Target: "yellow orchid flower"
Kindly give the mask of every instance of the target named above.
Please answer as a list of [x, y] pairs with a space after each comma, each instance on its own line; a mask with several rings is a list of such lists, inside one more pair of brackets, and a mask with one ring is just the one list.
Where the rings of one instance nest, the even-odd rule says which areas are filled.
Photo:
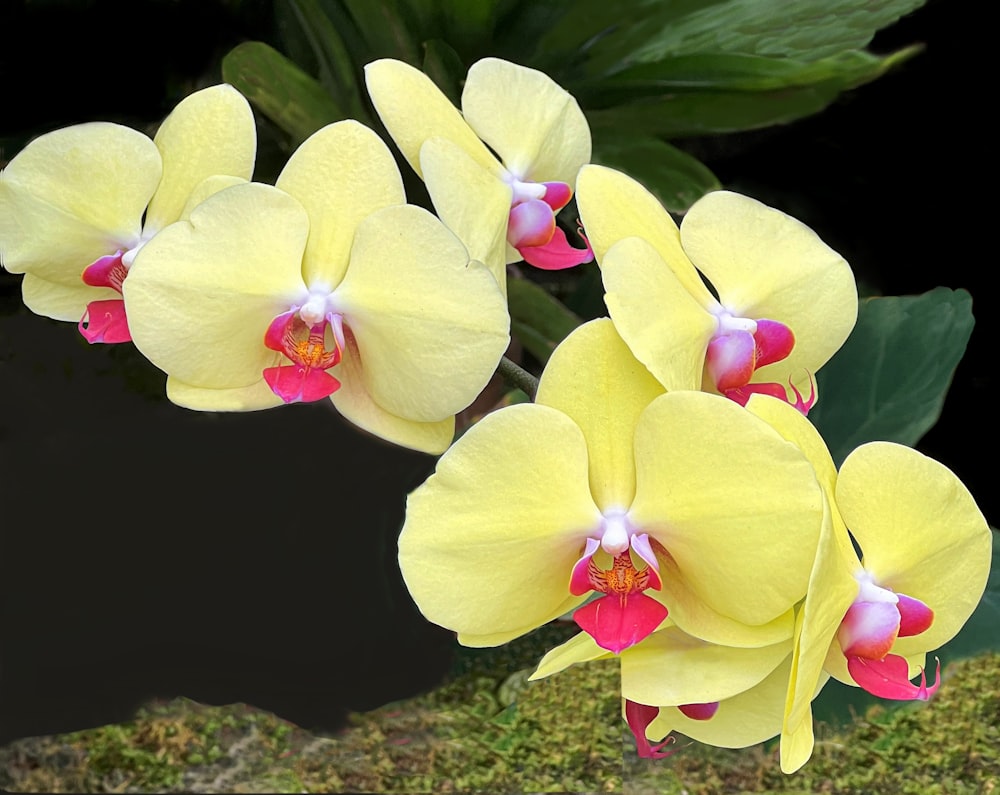
[[139, 250], [161, 229], [180, 218], [194, 189], [215, 174], [243, 181], [251, 178], [256, 152], [256, 126], [247, 99], [226, 83], [200, 90], [182, 100], [160, 126], [154, 139], [123, 125], [103, 122], [85, 123], [48, 133], [31, 141], [0, 173], [0, 262], [11, 273], [24, 273], [22, 292], [25, 305], [37, 314], [78, 323], [80, 331], [89, 342], [124, 342], [131, 338], [122, 298], [122, 285]]
[[758, 418], [722, 397], [692, 390], [668, 393], [630, 353], [608, 318], [581, 325], [556, 348], [541, 378], [535, 403], [511, 406], [492, 413], [468, 430], [440, 460], [435, 473], [409, 496], [398, 556], [405, 583], [419, 608], [431, 621], [457, 631], [461, 643], [473, 646], [499, 645], [575, 608], [574, 619], [602, 647], [618, 653], [655, 631], [669, 612], [672, 621], [691, 635], [720, 644], [758, 645], [791, 637], [793, 605], [803, 597], [822, 517], [822, 498], [811, 467], [801, 453]]
[[538, 268], [562, 269], [594, 259], [589, 247], [580, 250], [569, 244], [563, 231], [555, 223], [555, 214], [570, 201], [578, 169], [591, 158], [591, 138], [586, 120], [576, 101], [544, 73], [496, 58], [485, 58], [471, 65], [465, 82], [459, 111], [424, 73], [398, 60], [380, 59], [365, 66], [366, 85], [377, 114], [407, 161], [425, 183], [439, 217], [466, 243], [472, 257], [487, 264], [505, 290], [507, 264], [523, 259]]
[[509, 320], [504, 299], [490, 272], [470, 259], [459, 240], [426, 210], [407, 204], [393, 154], [373, 131], [352, 120], [326, 126], [306, 140], [289, 159], [274, 186], [252, 183], [222, 189], [193, 208], [189, 218], [165, 228], [138, 253], [123, 289], [134, 340], [140, 351], [168, 374], [167, 394], [174, 403], [199, 410], [250, 410], [329, 397], [340, 413], [357, 425], [389, 441], [438, 454], [453, 440], [455, 414], [469, 405], [490, 379], [509, 341]]
[[[586, 164], [577, 178], [577, 202], [587, 235], [601, 269], [609, 314], [635, 356], [670, 390], [695, 380], [704, 390], [721, 393], [744, 405], [751, 394], [763, 393], [791, 401], [805, 413], [816, 400], [812, 375], [838, 350], [856, 323], [857, 290], [849, 264], [802, 223], [753, 199], [726, 190], [709, 193], [690, 207], [679, 229], [660, 202], [635, 180], [610, 168]], [[789, 399], [785, 384], [795, 396]]]
[[[803, 450], [815, 467], [828, 507], [807, 594], [797, 616], [795, 642], [781, 740], [781, 767], [786, 772], [794, 772], [811, 756], [813, 741], [810, 703], [821, 680], [828, 675], [887, 699], [928, 699], [940, 684], [940, 667], [936, 683], [927, 688], [923, 669], [926, 655], [955, 636], [976, 607], [986, 586], [991, 560], [991, 532], [969, 491], [948, 468], [910, 448], [890, 442], [871, 442], [854, 449], [837, 471], [823, 441], [812, 425], [784, 403], [761, 396], [752, 398], [746, 406]], [[862, 551], [858, 559], [851, 537]], [[919, 674], [920, 686], [908, 681]]]

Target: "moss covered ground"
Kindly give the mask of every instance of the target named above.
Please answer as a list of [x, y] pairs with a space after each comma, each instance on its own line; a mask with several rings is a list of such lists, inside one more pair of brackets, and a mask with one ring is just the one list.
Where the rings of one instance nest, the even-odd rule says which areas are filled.
[[0, 788], [23, 792], [488, 792], [626, 792], [634, 795], [769, 792], [828, 793], [989, 793], [1000, 789], [1000, 655], [988, 654], [950, 664], [941, 690], [931, 702], [872, 709], [841, 730], [817, 725], [817, 748], [811, 761], [794, 776], [780, 774], [774, 743], [732, 752], [677, 740], [678, 753], [664, 760], [638, 760], [619, 718], [617, 667], [614, 661], [578, 666], [548, 679], [528, 684], [526, 677], [541, 651], [572, 633], [571, 627], [555, 625], [496, 650], [461, 650], [450, 678], [436, 690], [351, 717], [350, 725], [336, 734], [316, 735], [248, 705], [208, 706], [181, 699], [147, 704], [130, 722], [56, 736], [22, 739], [0, 750]]

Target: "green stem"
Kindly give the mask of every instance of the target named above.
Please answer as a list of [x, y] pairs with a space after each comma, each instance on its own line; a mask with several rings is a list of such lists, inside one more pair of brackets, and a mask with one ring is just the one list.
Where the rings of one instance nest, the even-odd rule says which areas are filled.
[[538, 387], [539, 381], [536, 377], [505, 356], [503, 356], [499, 363], [497, 371], [508, 385], [523, 390], [533, 401]]

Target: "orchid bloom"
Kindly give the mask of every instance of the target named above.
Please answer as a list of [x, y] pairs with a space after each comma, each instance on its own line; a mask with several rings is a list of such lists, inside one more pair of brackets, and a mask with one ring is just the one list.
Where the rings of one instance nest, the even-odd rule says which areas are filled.
[[[690, 636], [668, 620], [655, 633], [619, 654], [625, 719], [634, 735], [639, 757], [660, 758], [674, 753], [674, 749], [663, 750], [671, 741], [669, 733], [676, 730], [702, 743], [737, 749], [764, 741], [780, 733], [791, 661], [792, 638], [790, 621], [785, 627], [784, 637], [776, 643], [773, 633], [760, 633], [756, 640], [761, 645], [742, 647], [719, 646]], [[535, 680], [557, 673], [571, 665], [611, 656], [583, 632], [547, 653], [529, 679]]]
[[158, 231], [180, 218], [193, 191], [207, 179], [219, 175], [238, 181], [251, 178], [256, 150], [256, 129], [253, 114], [245, 98], [231, 86], [223, 84], [197, 91], [184, 99], [162, 123], [154, 139], [125, 126], [103, 122], [86, 123], [51, 132], [34, 139], [0, 173], [0, 261], [9, 272], [25, 274], [22, 284], [23, 303], [36, 314], [77, 323], [80, 331], [89, 342], [121, 343], [131, 339], [121, 289], [137, 253]]
[[[991, 532], [969, 491], [948, 468], [910, 448], [889, 442], [872, 442], [858, 447], [845, 459], [838, 473], [822, 439], [809, 422], [778, 401], [758, 395], [746, 406], [795, 444], [811, 459], [826, 497], [827, 509], [806, 597], [799, 610], [781, 743], [781, 768], [788, 773], [798, 769], [811, 755], [813, 744], [810, 704], [819, 683], [827, 674], [886, 699], [927, 700], [940, 685], [940, 668], [933, 685], [926, 686], [925, 654], [952, 639], [972, 613], [985, 589], [991, 560]], [[850, 536], [863, 552], [859, 560]], [[909, 681], [919, 674], [920, 685]]]
[[602, 648], [618, 653], [652, 633], [668, 616], [688, 633], [715, 642], [747, 643], [746, 635], [790, 637], [792, 606], [803, 597], [822, 515], [821, 495], [808, 461], [769, 426], [730, 401], [694, 390], [668, 393], [630, 353], [608, 318], [578, 326], [554, 351], [541, 378], [535, 403], [503, 407], [475, 424], [440, 458], [435, 473], [409, 496], [398, 558], [406, 585], [425, 617], [457, 632], [460, 643], [472, 646], [500, 645], [576, 608], [574, 619]]
[[407, 204], [393, 154], [373, 131], [352, 120], [326, 126], [306, 140], [291, 157], [273, 186], [251, 183], [224, 188], [196, 206], [188, 218], [164, 229], [140, 251], [124, 288], [134, 340], [140, 351], [168, 374], [168, 398], [185, 407], [209, 411], [255, 410], [291, 402], [329, 399], [341, 414], [358, 426], [394, 443], [429, 452], [443, 452], [454, 436], [454, 415], [469, 405], [488, 382], [509, 342], [509, 321], [504, 298], [490, 272], [470, 259], [459, 240], [426, 210]]
[[752, 393], [765, 393], [791, 402], [805, 414], [816, 401], [812, 375], [839, 349], [856, 323], [858, 294], [849, 264], [802, 223], [751, 198], [727, 191], [710, 192], [690, 207], [679, 229], [660, 202], [636, 181], [612, 169], [589, 164], [581, 169], [577, 182], [577, 205], [601, 270], [609, 314], [634, 355], [671, 391], [695, 380], [704, 390], [721, 393], [744, 406]]
[[485, 58], [472, 65], [465, 80], [460, 112], [424, 73], [398, 60], [378, 60], [365, 66], [366, 85], [376, 111], [406, 160], [424, 181], [439, 217], [466, 243], [472, 257], [487, 264], [505, 290], [506, 264], [523, 260], [542, 269], [562, 269], [593, 260], [591, 250], [572, 247], [555, 221], [555, 214], [570, 201], [577, 172], [591, 157], [591, 141], [588, 123], [574, 98], [541, 72], [495, 58]]

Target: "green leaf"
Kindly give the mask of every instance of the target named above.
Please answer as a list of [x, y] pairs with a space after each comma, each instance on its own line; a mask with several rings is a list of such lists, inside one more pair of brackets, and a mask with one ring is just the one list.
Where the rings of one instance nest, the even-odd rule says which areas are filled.
[[238, 89], [259, 111], [292, 137], [293, 145], [297, 145], [322, 126], [346, 118], [348, 114], [338, 106], [317, 80], [307, 74], [278, 51], [263, 42], [244, 42], [233, 49], [223, 58], [222, 69], [223, 79]]
[[[654, 0], [639, 0], [625, 10], [620, 2], [595, 11], [600, 20], [590, 23], [589, 30], [601, 24], [600, 35], [587, 50], [584, 69], [589, 76], [607, 75], [637, 63], [658, 61], [668, 56], [714, 53], [743, 54], [814, 61], [846, 51], [866, 48], [877, 31], [924, 4], [925, 0], [884, 0], [876, 4], [859, 0], [801, 0], [793, 4], [782, 0], [687, 0], [665, 3]], [[571, 26], [580, 26], [583, 13], [578, 10], [554, 26], [542, 44], [561, 49], [580, 36]], [[595, 0], [588, 0], [587, 5], [600, 6]]]
[[817, 374], [819, 400], [809, 417], [825, 439], [838, 466], [852, 449], [865, 442], [882, 439], [912, 446], [937, 422], [954, 372], [966, 348], [974, 323], [971, 297], [967, 291], [939, 287], [921, 295], [880, 297], [861, 300], [857, 325], [839, 352]]
[[318, 62], [320, 81], [333, 98], [337, 105], [345, 110], [346, 116], [366, 121], [367, 113], [362, 105], [358, 79], [358, 68], [338, 29], [316, 0], [285, 0], [309, 41]]
[[604, 81], [584, 81], [578, 84], [584, 102], [589, 102], [587, 116], [596, 135], [620, 130], [674, 138], [679, 137], [734, 132], [789, 122], [820, 112], [845, 91], [875, 79], [919, 52], [921, 47], [910, 47], [880, 58], [857, 50], [814, 62], [807, 62], [740, 56], [713, 56], [685, 57], [634, 67]]
[[460, 107], [462, 86], [467, 74], [466, 67], [457, 53], [448, 43], [440, 39], [433, 39], [424, 43], [424, 57], [422, 69], [455, 106]]
[[640, 182], [660, 200], [669, 211], [682, 213], [706, 193], [721, 187], [720, 182], [710, 170], [697, 159], [676, 147], [654, 138], [621, 136], [613, 137], [604, 136], [594, 142], [592, 162], [622, 171]]
[[420, 17], [408, 3], [396, 0], [342, 0], [370, 49], [369, 58], [389, 57], [404, 61], [414, 66], [419, 66], [421, 57], [419, 30], [420, 30]]
[[543, 364], [547, 361], [555, 347], [574, 329], [581, 324], [582, 320], [538, 285], [525, 279], [509, 278], [507, 284], [512, 333], [517, 335], [526, 349]]

